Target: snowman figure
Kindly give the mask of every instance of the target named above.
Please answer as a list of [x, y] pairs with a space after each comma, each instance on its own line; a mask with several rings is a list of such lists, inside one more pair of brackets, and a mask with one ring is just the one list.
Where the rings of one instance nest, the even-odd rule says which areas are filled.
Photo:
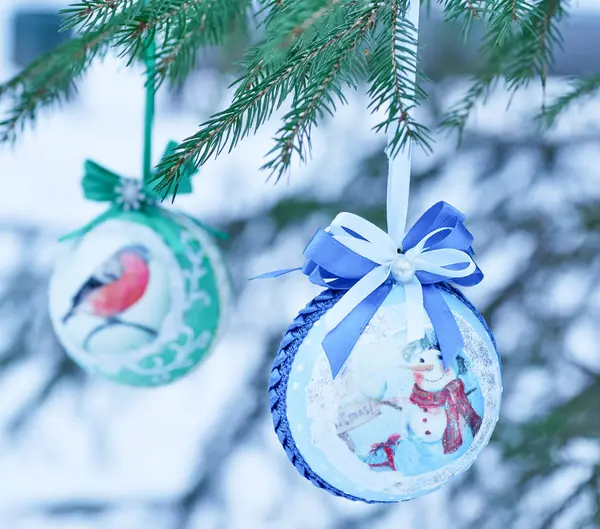
[[465, 360], [459, 356], [448, 366], [444, 366], [441, 353], [436, 347], [430, 347], [413, 355], [410, 362], [406, 367], [413, 372], [414, 384], [410, 398], [410, 405], [407, 410], [409, 431], [415, 439], [431, 447], [432, 455], [441, 450], [443, 456], [454, 454], [464, 446], [464, 436], [468, 427], [473, 439], [481, 427], [482, 419], [469, 401], [464, 382], [459, 376], [459, 372], [464, 371]]

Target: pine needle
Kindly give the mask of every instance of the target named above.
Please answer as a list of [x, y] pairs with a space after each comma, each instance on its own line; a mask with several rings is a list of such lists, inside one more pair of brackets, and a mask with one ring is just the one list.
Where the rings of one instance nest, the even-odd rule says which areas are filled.
[[461, 142], [467, 121], [476, 105], [485, 101], [490, 91], [500, 80], [504, 80], [509, 91], [513, 93], [528, 86], [531, 81], [538, 79], [545, 90], [548, 71], [554, 62], [554, 51], [556, 47], [562, 47], [562, 39], [559, 29], [559, 24], [567, 14], [564, 0], [539, 0], [535, 4], [518, 0], [501, 0], [497, 5], [498, 11], [487, 17], [488, 32], [480, 51], [483, 66], [481, 72], [473, 79], [470, 87], [460, 100], [446, 114], [441, 123], [441, 127], [458, 132], [458, 138]]
[[27, 124], [34, 122], [40, 109], [63, 101], [68, 98], [70, 92], [76, 90], [76, 82], [83, 76], [94, 59], [101, 57], [108, 51], [110, 39], [114, 36], [114, 30], [100, 32], [92, 32], [66, 42], [32, 63], [19, 74], [0, 87], [0, 99], [11, 98], [12, 105], [7, 117], [0, 121], [0, 143], [14, 142]]
[[396, 0], [382, 16], [379, 31], [374, 38], [369, 64], [371, 70], [369, 95], [371, 99], [370, 107], [374, 112], [386, 107], [387, 113], [386, 119], [375, 126], [375, 131], [386, 130], [391, 126], [395, 128], [394, 138], [390, 143], [390, 155], [395, 156], [410, 140], [427, 151], [431, 150], [429, 133], [426, 127], [417, 123], [412, 115], [414, 107], [428, 96], [415, 80], [422, 76], [417, 68], [417, 32], [413, 24], [405, 18], [406, 4], [403, 0]]
[[571, 88], [564, 94], [553, 101], [553, 102], [540, 112], [538, 119], [543, 126], [548, 127], [554, 125], [559, 116], [575, 104], [581, 104], [591, 97], [597, 94], [600, 90], [600, 74], [596, 73], [577, 79], [571, 79]]
[[288, 95], [295, 94], [295, 108], [284, 119], [285, 124], [279, 132], [280, 157], [265, 164], [279, 177], [290, 166], [292, 150], [305, 159], [307, 145], [304, 141], [306, 133], [315, 122], [315, 117], [327, 108], [333, 108], [333, 98], [327, 93], [333, 90], [339, 98], [340, 91], [334, 85], [343, 64], [352, 65], [351, 61], [346, 63], [350, 51], [354, 49], [374, 22], [377, 13], [386, 6], [370, 5], [357, 7], [346, 16], [342, 26], [337, 27], [333, 35], [326, 33], [306, 44], [306, 49], [298, 49], [279, 67], [273, 71], [269, 69], [258, 78], [253, 77], [251, 83], [244, 77], [238, 82], [245, 87], [237, 91], [230, 106], [201, 125], [200, 131], [187, 139], [168, 157], [163, 160], [156, 173], [157, 191], [167, 193], [177, 184], [181, 177], [180, 168], [188, 164], [201, 165], [227, 148], [231, 150], [245, 137], [259, 128], [283, 103]]
[[[404, 17], [409, 0], [80, 0], [61, 12], [66, 15], [63, 27], [78, 30], [78, 36], [34, 62], [0, 88], [0, 100], [9, 102], [8, 112], [0, 124], [0, 143], [15, 141], [26, 125], [37, 120], [38, 110], [60, 104], [73, 91], [91, 63], [113, 49], [130, 64], [140, 58], [149, 36], [156, 42], [155, 86], [167, 80], [180, 84], [196, 66], [199, 52], [204, 48], [226, 45], [232, 33], [254, 21], [259, 31], [257, 42], [246, 52], [231, 104], [208, 120], [160, 163], [156, 177], [157, 189], [166, 194], [177, 189], [183, 167], [202, 165], [211, 157], [233, 149], [241, 140], [259, 129], [288, 100], [292, 108], [285, 113], [264, 167], [277, 181], [288, 171], [294, 159], [305, 163], [311, 154], [311, 134], [322, 119], [335, 114], [339, 105], [345, 104], [347, 92], [367, 83], [370, 111], [386, 113], [375, 128], [378, 132], [393, 127], [392, 155], [411, 141], [429, 151], [431, 138], [428, 129], [413, 117], [413, 111], [427, 96], [422, 87], [424, 77], [417, 67], [415, 27]], [[513, 93], [538, 78], [545, 90], [547, 74], [554, 60], [554, 50], [562, 45], [559, 25], [567, 14], [566, 0], [440, 0], [448, 23], [460, 23], [465, 38], [475, 23], [483, 25], [484, 37], [480, 50], [483, 66], [462, 99], [447, 113], [441, 125], [462, 135], [472, 110], [486, 98], [491, 88], [502, 80]], [[572, 90], [542, 110], [540, 119], [547, 124], [553, 123], [562, 110], [599, 89], [597, 75], [574, 82]]]

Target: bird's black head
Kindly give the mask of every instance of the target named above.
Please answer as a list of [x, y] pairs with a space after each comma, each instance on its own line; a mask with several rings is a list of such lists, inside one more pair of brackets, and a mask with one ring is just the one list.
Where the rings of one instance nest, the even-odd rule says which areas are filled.
[[118, 253], [121, 254], [128, 252], [134, 253], [142, 259], [147, 262], [150, 260], [150, 252], [147, 247], [139, 244], [135, 244], [133, 245], [129, 245], [123, 248]]

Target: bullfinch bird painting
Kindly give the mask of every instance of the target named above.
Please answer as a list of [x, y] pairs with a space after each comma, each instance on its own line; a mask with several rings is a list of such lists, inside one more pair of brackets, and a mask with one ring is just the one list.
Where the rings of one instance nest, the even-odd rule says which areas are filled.
[[83, 346], [87, 350], [91, 338], [102, 330], [115, 325], [133, 327], [153, 336], [157, 336], [157, 331], [144, 325], [121, 320], [119, 316], [133, 306], [145, 295], [150, 279], [150, 270], [149, 266], [150, 254], [149, 250], [141, 245], [128, 245], [117, 251], [93, 273], [72, 298], [71, 307], [62, 319], [62, 323], [66, 325], [72, 318], [79, 314], [86, 314], [99, 317], [105, 320], [102, 324], [91, 331], [85, 339]]

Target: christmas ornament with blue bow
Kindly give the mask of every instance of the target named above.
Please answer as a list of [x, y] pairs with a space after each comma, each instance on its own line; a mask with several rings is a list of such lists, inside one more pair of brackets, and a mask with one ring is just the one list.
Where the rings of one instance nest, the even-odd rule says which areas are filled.
[[[443, 200], [432, 206], [406, 231], [411, 161], [410, 142], [405, 149], [393, 150], [396, 129], [390, 125], [388, 147], [387, 232], [367, 220], [351, 213], [339, 213], [327, 228], [318, 230], [304, 250], [304, 266], [262, 274], [257, 279], [274, 278], [300, 270], [311, 283], [325, 288], [299, 314], [285, 334], [273, 364], [269, 392], [274, 428], [286, 454], [299, 472], [316, 486], [347, 499], [372, 503], [404, 502], [434, 491], [471, 466], [490, 438], [498, 418], [502, 386], [500, 366], [495, 341], [483, 317], [456, 287], [472, 287], [483, 281], [483, 274], [474, 259], [473, 237], [465, 225], [465, 215]], [[418, 2], [411, 2], [406, 12], [397, 12], [418, 27]]]
[[474, 261], [471, 245], [473, 237], [463, 224], [465, 216], [446, 202], [439, 202], [430, 208], [413, 226], [399, 244], [387, 233], [365, 219], [350, 213], [340, 213], [327, 229], [319, 229], [304, 251], [306, 262], [302, 268], [285, 270], [264, 274], [260, 278], [276, 277], [300, 269], [312, 283], [335, 290], [345, 291], [345, 295], [325, 316], [326, 327], [330, 329], [323, 342], [334, 379], [350, 354], [357, 340], [390, 291], [394, 282], [404, 286], [406, 305], [413, 309], [406, 313], [408, 342], [424, 339], [426, 327], [425, 314], [429, 315], [438, 339], [445, 366], [463, 349], [463, 341], [457, 324], [449, 308], [435, 285], [449, 281], [462, 286], [474, 286], [483, 279], [483, 274]]
[[[50, 284], [50, 314], [57, 336], [68, 354], [87, 371], [126, 385], [150, 387], [171, 383], [192, 371], [213, 349], [224, 328], [225, 319], [231, 296], [230, 276], [215, 239], [224, 239], [225, 235], [201, 223], [188, 215], [166, 209], [161, 203], [165, 196], [159, 196], [151, 186], [154, 175], [151, 162], [151, 146], [155, 91], [153, 81], [154, 47], [151, 41], [146, 48], [146, 62], [148, 74], [142, 179], [122, 177], [92, 161], [85, 162], [82, 184], [85, 199], [109, 204], [108, 209], [83, 227], [63, 237], [64, 251], [54, 270]], [[194, 168], [188, 165], [183, 172], [183, 178], [174, 193], [191, 194]], [[171, 142], [163, 157], [168, 155], [177, 144]]]

